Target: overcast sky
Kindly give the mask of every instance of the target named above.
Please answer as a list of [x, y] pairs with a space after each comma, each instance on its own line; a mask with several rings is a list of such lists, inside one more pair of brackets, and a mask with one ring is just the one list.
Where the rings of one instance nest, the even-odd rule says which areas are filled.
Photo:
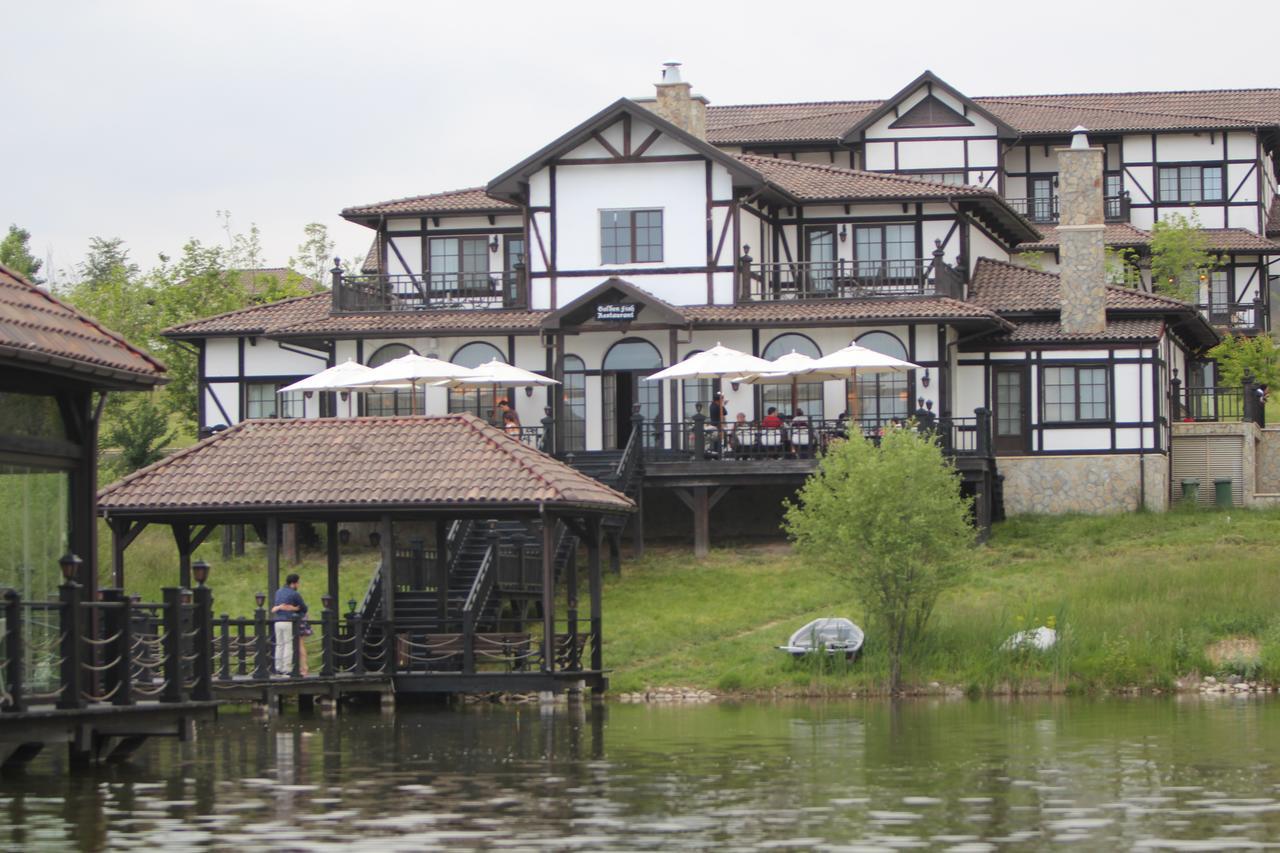
[[121, 236], [144, 267], [160, 252], [175, 254], [187, 237], [225, 241], [216, 210], [230, 210], [237, 230], [259, 224], [269, 265], [284, 265], [311, 220], [327, 224], [341, 254], [364, 253], [371, 233], [338, 217], [344, 206], [481, 184], [620, 96], [651, 95], [663, 60], [683, 61], [685, 79], [715, 104], [886, 97], [928, 68], [969, 95], [1277, 86], [1272, 2], [1195, 3], [1057, 2], [671, 2], [628, 4], [598, 2], [330, 2], [326, 0], [107, 2], [0, 0], [2, 106], [5, 126], [0, 135], [0, 229], [13, 221], [32, 231], [34, 252], [64, 270], [80, 260], [91, 236]]

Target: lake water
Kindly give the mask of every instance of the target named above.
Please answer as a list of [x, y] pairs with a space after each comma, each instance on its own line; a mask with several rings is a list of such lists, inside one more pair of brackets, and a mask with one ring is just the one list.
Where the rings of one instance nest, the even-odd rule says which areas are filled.
[[193, 742], [153, 741], [126, 767], [67, 774], [61, 752], [35, 762], [24, 776], [0, 781], [0, 847], [13, 850], [126, 848], [455, 849], [942, 849], [965, 850], [1254, 849], [1280, 841], [1280, 700], [1184, 697], [1143, 699], [937, 700], [676, 706], [399, 708], [395, 713], [356, 709], [328, 719], [291, 713], [267, 721], [234, 711], [200, 727]]

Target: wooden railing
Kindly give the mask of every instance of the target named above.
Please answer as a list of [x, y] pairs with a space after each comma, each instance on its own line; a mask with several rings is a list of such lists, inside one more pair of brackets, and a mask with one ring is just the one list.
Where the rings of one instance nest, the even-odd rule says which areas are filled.
[[1265, 331], [1268, 326], [1265, 305], [1261, 297], [1249, 302], [1220, 302], [1197, 305], [1199, 309], [1212, 326], [1233, 331]]
[[1265, 427], [1266, 388], [1255, 383], [1251, 375], [1247, 373], [1241, 386], [1183, 387], [1181, 380], [1175, 374], [1170, 383], [1170, 414], [1172, 422], [1251, 422]]
[[985, 409], [978, 409], [974, 416], [941, 418], [927, 424], [905, 419], [865, 419], [805, 420], [799, 423], [785, 421], [781, 424], [746, 421], [715, 425], [699, 414], [688, 420], [655, 424], [660, 440], [648, 452], [653, 460], [671, 461], [675, 458], [718, 460], [729, 462], [746, 462], [775, 459], [812, 459], [824, 452], [831, 442], [858, 432], [875, 442], [888, 429], [911, 428], [934, 436], [947, 454], [955, 456], [991, 456], [990, 415]]
[[[1012, 209], [1034, 223], [1045, 224], [1056, 224], [1060, 221], [1059, 197], [1055, 194], [1049, 197], [1039, 197], [1007, 198], [1006, 201]], [[1104, 197], [1103, 202], [1104, 220], [1108, 222], [1127, 222], [1130, 216], [1131, 198], [1127, 192], [1117, 195]]]
[[528, 306], [527, 277], [523, 266], [518, 265], [515, 269], [505, 271], [410, 274], [348, 274], [336, 267], [332, 272], [332, 313], [353, 313], [415, 311], [427, 309], [483, 309], [522, 308]]

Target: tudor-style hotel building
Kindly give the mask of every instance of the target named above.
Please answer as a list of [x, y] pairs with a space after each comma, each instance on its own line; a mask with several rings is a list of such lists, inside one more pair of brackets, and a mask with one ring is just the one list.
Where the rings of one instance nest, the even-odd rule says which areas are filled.
[[[369, 227], [375, 239], [359, 275], [335, 273], [333, 291], [189, 323], [168, 333], [200, 346], [200, 421], [206, 428], [250, 418], [348, 413], [335, 395], [290, 399], [275, 394], [280, 386], [347, 358], [374, 365], [413, 350], [472, 366], [495, 357], [561, 379], [560, 389], [509, 389], [524, 426], [537, 426], [551, 407], [555, 450], [583, 456], [624, 446], [638, 405], [653, 450], [685, 445], [689, 420], [714, 391], [710, 382], [643, 382], [642, 377], [718, 342], [772, 359], [792, 350], [818, 356], [855, 341], [921, 365], [914, 374], [790, 385], [722, 385], [730, 413], [755, 420], [774, 404], [789, 416], [796, 405], [815, 423], [847, 413], [867, 428], [908, 415], [922, 396], [960, 432], [977, 430], [975, 410], [990, 412], [991, 472], [999, 476], [1007, 512], [1165, 507], [1171, 495], [1172, 388], [1213, 385], [1203, 354], [1225, 332], [1257, 334], [1269, 331], [1268, 288], [1279, 246], [1280, 89], [1186, 92], [970, 97], [927, 72], [885, 100], [712, 107], [668, 66], [654, 97], [617, 100], [482, 186], [348, 207], [342, 216]], [[1148, 252], [1153, 221], [1194, 211], [1225, 263], [1206, 278], [1198, 306], [1107, 284], [1104, 244]], [[725, 459], [693, 460], [666, 481], [689, 505], [711, 506], [732, 482], [707, 466], [785, 468], [788, 460], [745, 460], [721, 451]], [[494, 392], [428, 389], [413, 411], [491, 411]], [[412, 403], [403, 392], [364, 396], [358, 404], [368, 416], [407, 413]], [[1015, 263], [1028, 248], [1037, 251], [1037, 271]]]

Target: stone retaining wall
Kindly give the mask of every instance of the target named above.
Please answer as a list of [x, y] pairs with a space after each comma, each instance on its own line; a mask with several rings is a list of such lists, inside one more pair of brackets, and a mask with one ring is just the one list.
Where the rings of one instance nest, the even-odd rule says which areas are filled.
[[[1148, 510], [1159, 511], [1167, 509], [1169, 464], [1167, 454], [1151, 453], [1141, 457], [1136, 454], [1110, 456], [1098, 455], [1066, 456], [998, 457], [997, 472], [1004, 477], [1003, 490], [1006, 515], [1079, 513], [1098, 514], [1126, 512], [1136, 510], [1144, 490]], [[1140, 464], [1145, 470], [1145, 488], [1140, 473]]]
[[1259, 495], [1280, 495], [1280, 428], [1264, 428], [1259, 431], [1256, 455], [1256, 490]]

